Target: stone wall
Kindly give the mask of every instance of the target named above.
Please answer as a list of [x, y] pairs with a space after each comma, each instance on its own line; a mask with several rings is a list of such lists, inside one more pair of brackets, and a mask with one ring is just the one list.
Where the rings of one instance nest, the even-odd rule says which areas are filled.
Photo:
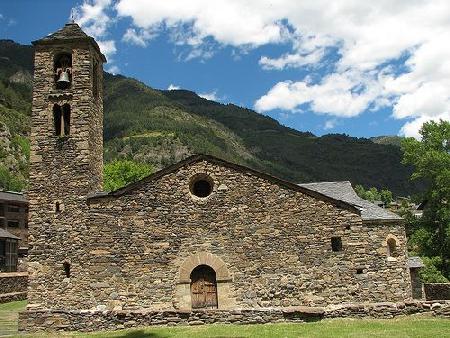
[[[76, 233], [67, 239], [67, 244], [55, 241], [61, 248], [51, 262], [41, 259], [36, 274], [42, 271], [52, 271], [51, 280], [42, 278], [31, 304], [39, 308], [118, 310], [162, 310], [191, 309], [189, 279], [181, 276], [191, 274], [183, 267], [203, 264], [212, 265], [219, 276], [223, 269], [230, 277], [218, 281], [219, 309], [245, 308], [249, 309], [298, 305], [320, 306], [344, 302], [383, 301], [398, 301], [410, 298], [409, 273], [406, 266], [404, 229], [401, 224], [362, 224], [361, 218], [356, 212], [323, 197], [310, 195], [307, 191], [291, 189], [281, 184], [218, 164], [202, 161], [182, 167], [155, 180], [140, 185], [120, 196], [89, 200], [90, 208], [86, 224], [78, 224]], [[200, 173], [209, 175], [214, 183], [214, 191], [208, 198], [200, 199], [191, 194], [189, 188], [191, 178]], [[386, 239], [389, 235], [397, 237], [398, 256], [387, 258]], [[343, 251], [332, 252], [330, 239], [334, 236], [341, 236]], [[65, 256], [70, 257], [71, 277], [66, 278], [62, 266]], [[70, 250], [76, 245], [79, 251]]]
[[423, 297], [423, 284], [420, 278], [419, 272], [420, 268], [410, 268], [411, 283], [412, 289], [412, 295], [413, 299], [422, 299]]
[[4, 303], [12, 301], [21, 300], [26, 299], [27, 295], [28, 275], [26, 272], [13, 272], [9, 273], [0, 273], [0, 303]]
[[28, 280], [27, 276], [29, 275], [25, 272], [12, 272], [10, 273], [0, 273], [0, 294], [12, 293], [17, 292], [26, 292], [27, 290]]
[[428, 300], [450, 300], [450, 283], [425, 283], [424, 286], [425, 299]]
[[409, 303], [384, 303], [348, 304], [337, 307], [321, 308], [297, 307], [256, 309], [177, 311], [63, 311], [27, 311], [19, 314], [19, 330], [28, 330], [37, 331], [46, 330], [81, 331], [117, 330], [126, 328], [156, 325], [197, 325], [217, 323], [224, 324], [257, 324], [279, 322], [301, 322], [316, 321], [325, 318], [392, 318], [397, 316], [428, 312], [435, 316], [450, 318], [450, 303], [407, 302]]

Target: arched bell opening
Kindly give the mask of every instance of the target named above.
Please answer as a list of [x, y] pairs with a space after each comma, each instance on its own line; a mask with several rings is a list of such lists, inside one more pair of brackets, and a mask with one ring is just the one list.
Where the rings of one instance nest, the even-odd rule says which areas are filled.
[[199, 265], [192, 271], [190, 275], [191, 303], [192, 309], [214, 309], [218, 308], [217, 286], [216, 273], [212, 268], [207, 265]]
[[67, 89], [71, 87], [72, 79], [72, 55], [69, 53], [60, 53], [55, 56], [54, 61], [54, 78], [56, 89]]

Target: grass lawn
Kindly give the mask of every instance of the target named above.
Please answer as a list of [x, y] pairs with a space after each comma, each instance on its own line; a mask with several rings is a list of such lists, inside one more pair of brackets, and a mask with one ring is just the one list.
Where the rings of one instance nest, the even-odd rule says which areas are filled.
[[167, 338], [214, 337], [218, 338], [235, 337], [259, 337], [263, 338], [282, 337], [331, 337], [335, 338], [342, 337], [418, 337], [423, 338], [450, 337], [450, 319], [437, 319], [423, 315], [384, 320], [367, 320], [347, 319], [325, 320], [320, 322], [295, 324], [291, 323], [256, 325], [222, 325], [166, 327], [154, 327], [133, 329], [109, 332], [99, 332], [87, 334], [83, 333], [66, 333], [17, 335], [17, 312], [24, 309], [27, 301], [4, 303], [0, 305], [0, 335], [11, 334], [17, 337], [43, 337], [47, 338], [54, 337], [90, 337], [157, 338]]
[[27, 301], [17, 301], [1, 304], [0, 305], [0, 337], [5, 335], [9, 335], [17, 333], [17, 326], [18, 312], [23, 310], [25, 308]]

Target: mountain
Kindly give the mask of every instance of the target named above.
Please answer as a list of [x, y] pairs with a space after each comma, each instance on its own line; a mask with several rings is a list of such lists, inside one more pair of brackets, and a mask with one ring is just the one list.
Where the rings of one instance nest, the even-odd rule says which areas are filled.
[[378, 136], [376, 137], [371, 137], [370, 140], [374, 142], [374, 143], [386, 145], [393, 145], [399, 147], [401, 146], [401, 143], [403, 139], [403, 137], [395, 136]]
[[[150, 163], [159, 169], [195, 153], [208, 153], [295, 182], [346, 180], [368, 187], [388, 188], [398, 195], [406, 195], [419, 191], [420, 185], [409, 182], [411, 169], [401, 164], [401, 151], [398, 146], [363, 138], [356, 138], [338, 134], [331, 134], [318, 137], [309, 132], [302, 132], [283, 126], [273, 119], [249, 109], [230, 104], [226, 105], [204, 99], [193, 92], [185, 90], [164, 91], [151, 88], [141, 82], [124, 76], [105, 73], [104, 112], [104, 158], [106, 162], [120, 157]], [[31, 106], [32, 47], [20, 45], [10, 40], [0, 40], [0, 146], [0, 187], [7, 188], [24, 186], [27, 175], [27, 161], [29, 154], [28, 138]]]

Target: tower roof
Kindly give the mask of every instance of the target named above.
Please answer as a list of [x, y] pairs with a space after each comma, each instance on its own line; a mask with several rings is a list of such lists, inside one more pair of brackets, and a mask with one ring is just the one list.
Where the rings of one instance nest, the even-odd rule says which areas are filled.
[[102, 54], [98, 45], [94, 38], [91, 37], [84, 32], [77, 23], [70, 22], [60, 29], [54, 33], [50, 34], [43, 38], [32, 42], [33, 45], [47, 45], [73, 42], [84, 41], [90, 42], [102, 57], [103, 62], [106, 62], [106, 57]]

